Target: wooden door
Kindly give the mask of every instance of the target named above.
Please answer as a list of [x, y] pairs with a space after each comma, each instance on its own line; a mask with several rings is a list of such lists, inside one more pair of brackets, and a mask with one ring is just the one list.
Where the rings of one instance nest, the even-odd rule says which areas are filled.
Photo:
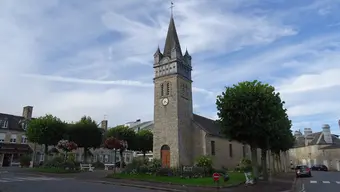
[[166, 145], [164, 145], [163, 147], [162, 145], [161, 152], [161, 157], [162, 167], [170, 167], [170, 147]]
[[168, 150], [162, 150], [162, 167], [170, 167], [170, 151]]

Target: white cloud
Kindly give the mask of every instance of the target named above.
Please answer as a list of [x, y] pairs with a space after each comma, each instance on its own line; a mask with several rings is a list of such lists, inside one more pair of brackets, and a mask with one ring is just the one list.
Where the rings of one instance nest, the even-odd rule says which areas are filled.
[[[153, 118], [152, 56], [158, 45], [162, 48], [169, 20], [169, 3], [162, 0], [137, 1], [133, 0], [120, 1], [102, 0], [74, 3], [58, 0], [49, 1], [39, 0], [28, 0], [24, 2], [17, 0], [3, 0], [0, 4], [0, 77], [1, 85], [0, 106], [3, 112], [20, 114], [22, 105], [34, 105], [34, 114], [39, 115], [51, 113], [69, 121], [76, 120], [85, 114], [100, 121], [106, 114], [111, 126], [136, 119], [148, 120]], [[275, 42], [298, 34], [300, 27], [295, 23], [285, 22], [285, 14], [272, 14], [271, 10], [255, 6], [262, 1], [252, 0], [217, 0], [215, 4], [208, 0], [204, 1], [189, 0], [187, 1], [175, 1], [175, 19], [183, 50], [187, 47], [193, 56], [194, 78], [194, 96], [195, 110], [200, 114], [215, 118], [215, 97], [225, 85], [242, 80], [258, 78], [263, 79], [275, 77], [275, 85], [282, 89], [284, 98], [289, 104], [289, 110], [292, 116], [299, 116], [308, 114], [329, 113], [335, 114], [336, 104], [326, 110], [326, 105], [331, 105], [327, 100], [311, 108], [307, 100], [302, 102], [303, 93], [336, 87], [339, 53], [339, 38], [337, 34], [328, 34], [292, 43], [282, 43], [282, 46], [272, 46]], [[309, 10], [318, 10], [325, 7], [317, 4], [303, 8]], [[288, 70], [290, 74], [277, 77], [281, 70]], [[298, 58], [306, 55], [310, 57], [304, 61]], [[314, 93], [310, 93], [315, 95], [313, 102], [321, 98]], [[222, 55], [226, 57], [225, 61], [217, 60]], [[340, 102], [333, 97], [333, 102]]]

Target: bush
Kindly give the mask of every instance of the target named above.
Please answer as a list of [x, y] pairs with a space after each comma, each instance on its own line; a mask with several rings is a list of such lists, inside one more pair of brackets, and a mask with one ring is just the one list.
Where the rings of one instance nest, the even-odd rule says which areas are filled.
[[30, 166], [31, 156], [27, 155], [22, 155], [24, 156], [21, 156], [19, 160], [20, 162], [20, 166], [25, 167], [29, 167]]
[[45, 162], [43, 166], [46, 167], [55, 168], [59, 168], [64, 167], [64, 158], [59, 156], [57, 157], [52, 158], [54, 159], [48, 160], [46, 163]]
[[173, 174], [172, 169], [168, 168], [159, 168], [156, 173], [157, 176], [172, 176]]
[[98, 161], [94, 163], [92, 163], [92, 166], [96, 168], [97, 169], [104, 169], [105, 166], [104, 163], [103, 163], [99, 161]]
[[207, 156], [201, 156], [197, 158], [196, 162], [196, 166], [198, 167], [202, 167], [204, 170], [204, 174], [205, 176], [209, 175], [213, 172], [212, 165], [212, 161], [211, 157]]

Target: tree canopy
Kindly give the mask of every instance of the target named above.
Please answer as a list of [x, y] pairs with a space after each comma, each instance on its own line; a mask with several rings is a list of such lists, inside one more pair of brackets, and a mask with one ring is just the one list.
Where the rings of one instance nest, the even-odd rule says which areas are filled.
[[79, 147], [83, 147], [85, 152], [84, 156], [86, 160], [88, 149], [93, 148], [99, 148], [102, 143], [103, 139], [103, 134], [102, 130], [98, 128], [97, 123], [89, 117], [83, 116], [78, 122], [69, 125], [68, 134], [69, 140], [75, 142], [78, 146]]
[[45, 145], [45, 152], [47, 153], [48, 148], [46, 148], [50, 145], [57, 145], [58, 141], [62, 139], [65, 133], [66, 127], [66, 123], [65, 123], [58, 118], [49, 114], [46, 115], [38, 118], [36, 118], [31, 120], [28, 124], [26, 131], [26, 135], [29, 141], [34, 143], [43, 144]]
[[280, 94], [276, 92], [274, 87], [255, 80], [256, 81], [247, 81], [239, 83], [230, 87], [226, 87], [226, 90], [219, 95], [216, 102], [218, 113], [219, 121], [222, 127], [222, 131], [228, 139], [235, 140], [240, 142], [249, 144], [251, 147], [253, 168], [255, 177], [258, 177], [257, 160], [257, 148], [263, 148], [267, 149], [270, 148], [270, 143], [277, 138], [285, 138], [283, 133], [288, 134], [287, 132], [279, 131], [284, 126], [288, 131], [290, 127], [288, 116], [286, 115], [286, 111], [283, 107], [284, 102], [280, 99]]
[[138, 151], [142, 151], [144, 156], [146, 156], [145, 155], [147, 151], [151, 151], [153, 148], [153, 133], [149, 130], [141, 130], [135, 135], [137, 136], [137, 140], [138, 144], [137, 149]]
[[119, 125], [117, 126], [112, 128], [107, 131], [107, 135], [106, 136], [107, 138], [112, 137], [117, 138], [115, 139], [127, 141], [128, 145], [128, 149], [133, 150], [137, 150], [138, 146], [136, 134], [136, 132], [132, 129], [123, 125]]

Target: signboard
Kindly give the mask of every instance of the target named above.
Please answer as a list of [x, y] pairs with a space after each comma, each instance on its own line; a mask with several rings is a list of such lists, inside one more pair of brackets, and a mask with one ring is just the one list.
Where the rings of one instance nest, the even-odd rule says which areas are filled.
[[215, 182], [219, 181], [220, 175], [219, 173], [214, 173], [213, 175], [213, 179]]

